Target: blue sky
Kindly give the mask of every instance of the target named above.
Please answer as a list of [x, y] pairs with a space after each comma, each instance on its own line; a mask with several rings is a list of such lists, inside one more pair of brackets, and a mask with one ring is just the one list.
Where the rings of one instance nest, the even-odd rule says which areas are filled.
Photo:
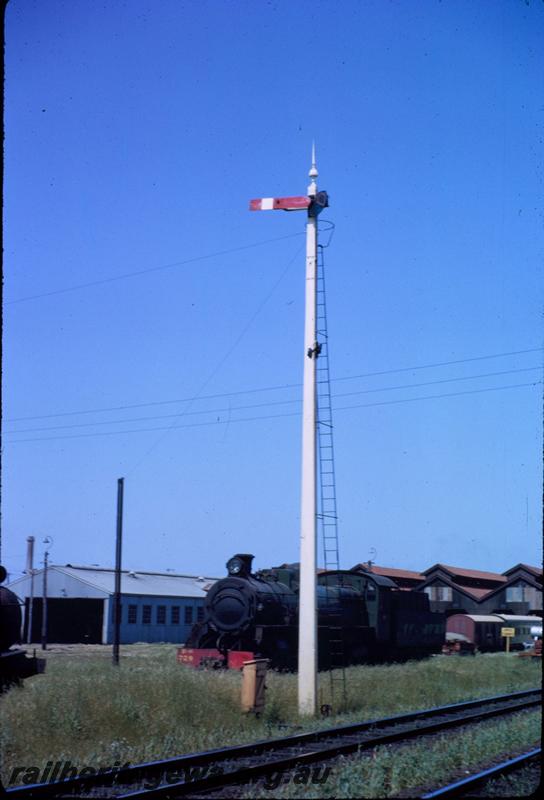
[[305, 214], [248, 213], [249, 198], [306, 193], [312, 138], [316, 140], [320, 187], [330, 192], [330, 207], [323, 216], [336, 226], [326, 257], [341, 562], [345, 568], [375, 555], [377, 563], [421, 570], [437, 562], [501, 571], [521, 561], [540, 564], [542, 460], [542, 231], [541, 224], [544, 6], [537, 2], [418, 1], [268, 2], [89, 2], [11, 0], [6, 10], [3, 368], [2, 559], [13, 575], [24, 569], [25, 537], [35, 535], [39, 562], [45, 536], [53, 537], [53, 562], [113, 564], [117, 477], [125, 476], [124, 563], [128, 568], [166, 569], [220, 575], [233, 552], [254, 552], [259, 567], [298, 559]]

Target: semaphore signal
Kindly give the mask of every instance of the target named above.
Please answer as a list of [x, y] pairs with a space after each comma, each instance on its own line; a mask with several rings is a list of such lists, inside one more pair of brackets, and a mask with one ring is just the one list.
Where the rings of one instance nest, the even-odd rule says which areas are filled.
[[316, 426], [317, 420], [316, 365], [321, 348], [317, 340], [316, 320], [317, 316], [317, 257], [318, 239], [317, 216], [328, 204], [328, 195], [325, 191], [318, 192], [316, 180], [318, 175], [315, 159], [315, 145], [312, 149], [312, 162], [309, 174], [311, 180], [306, 196], [293, 196], [278, 198], [262, 198], [251, 200], [249, 208], [253, 211], [262, 210], [307, 211], [306, 242], [306, 274], [303, 397], [301, 518], [300, 545], [299, 631], [298, 656], [298, 706], [300, 714], [315, 715], [317, 707], [317, 594], [316, 590], [317, 470]]

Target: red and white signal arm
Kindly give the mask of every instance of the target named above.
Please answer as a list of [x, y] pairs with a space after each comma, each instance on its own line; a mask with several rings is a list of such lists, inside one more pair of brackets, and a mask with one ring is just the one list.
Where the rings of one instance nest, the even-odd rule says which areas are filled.
[[290, 196], [292, 197], [274, 198], [260, 198], [250, 200], [249, 208], [251, 211], [266, 210], [283, 210], [288, 211], [301, 210], [309, 208], [313, 199], [306, 196]]

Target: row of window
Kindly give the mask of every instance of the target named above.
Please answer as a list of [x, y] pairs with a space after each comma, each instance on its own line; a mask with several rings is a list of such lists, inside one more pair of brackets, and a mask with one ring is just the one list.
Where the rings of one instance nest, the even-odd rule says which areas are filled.
[[[159, 625], [167, 624], [167, 606], [163, 605], [159, 605], [155, 607], [155, 623]], [[142, 624], [152, 624], [152, 614], [153, 606], [149, 605], [141, 605], [141, 619]], [[138, 624], [138, 610], [140, 606], [129, 604], [128, 609], [127, 620], [128, 624]], [[181, 617], [181, 606], [170, 606], [170, 625], [179, 625]], [[184, 606], [184, 624], [192, 624], [194, 621], [194, 610], [193, 606]], [[201, 622], [204, 618], [204, 607], [199, 605], [196, 609], [196, 621]]]
[[[432, 601], [452, 601], [452, 587], [436, 585], [432, 585], [425, 588], [424, 591]], [[530, 593], [533, 587], [515, 586], [506, 588], [506, 602], [524, 602], [531, 600]], [[535, 604], [536, 606], [536, 600], [541, 598], [534, 597]]]
[[[488, 623], [482, 624], [483, 631], [487, 636], [491, 636], [492, 634], [497, 632], [498, 626], [498, 622]], [[531, 630], [530, 626], [514, 626], [516, 632], [516, 636], [529, 635]], [[508, 622], [499, 622], [500, 626], [508, 627]]]

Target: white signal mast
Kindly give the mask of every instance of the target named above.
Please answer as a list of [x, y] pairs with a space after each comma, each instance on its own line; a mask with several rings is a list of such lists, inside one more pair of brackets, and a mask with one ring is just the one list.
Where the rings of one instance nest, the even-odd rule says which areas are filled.
[[316, 443], [317, 421], [316, 382], [316, 363], [321, 347], [317, 340], [316, 322], [317, 304], [317, 241], [318, 235], [317, 216], [328, 204], [327, 192], [318, 192], [316, 180], [318, 176], [313, 145], [312, 150], [312, 163], [309, 174], [311, 180], [306, 196], [297, 196], [278, 198], [261, 198], [250, 201], [250, 210], [307, 210], [306, 243], [306, 272], [303, 400], [300, 558], [299, 617], [298, 674], [298, 707], [300, 715], [315, 715], [317, 707], [317, 605], [316, 578], [317, 490], [317, 452]]

